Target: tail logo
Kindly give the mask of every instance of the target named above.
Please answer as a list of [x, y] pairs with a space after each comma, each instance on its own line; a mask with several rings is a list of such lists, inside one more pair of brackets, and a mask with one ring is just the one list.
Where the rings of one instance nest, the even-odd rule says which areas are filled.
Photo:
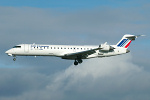
[[123, 47], [128, 48], [129, 44], [130, 46], [131, 40], [127, 39], [123, 39], [117, 46], [119, 47]]

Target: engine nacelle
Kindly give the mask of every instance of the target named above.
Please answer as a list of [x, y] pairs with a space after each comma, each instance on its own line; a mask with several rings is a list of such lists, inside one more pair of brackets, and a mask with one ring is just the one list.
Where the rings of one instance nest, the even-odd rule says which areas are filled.
[[102, 48], [101, 51], [109, 51], [111, 47], [108, 45], [103, 45], [102, 43], [101, 48]]
[[101, 49], [99, 50], [104, 51], [109, 51], [115, 49], [115, 48], [109, 45], [107, 45], [107, 41], [106, 43], [100, 45], [100, 47]]

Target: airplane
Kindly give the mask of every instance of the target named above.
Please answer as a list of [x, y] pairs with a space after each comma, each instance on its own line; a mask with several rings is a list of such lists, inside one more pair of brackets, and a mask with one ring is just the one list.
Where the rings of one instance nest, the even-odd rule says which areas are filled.
[[128, 51], [129, 44], [130, 46], [131, 41], [135, 40], [136, 38], [140, 36], [145, 36], [143, 35], [135, 35], [127, 34], [122, 37], [122, 39], [115, 45], [108, 45], [106, 41], [105, 43], [97, 46], [91, 45], [92, 46], [84, 45], [54, 45], [38, 44], [32, 43], [34, 44], [21, 44], [17, 45], [10, 49], [5, 52], [8, 56], [10, 56], [14, 57], [13, 60], [16, 61], [16, 56], [51, 56], [59, 57], [63, 59], [74, 60], [74, 65], [77, 65], [82, 63], [83, 61], [83, 59], [97, 58], [106, 57], [114, 56], [129, 53], [130, 51], [129, 49]]

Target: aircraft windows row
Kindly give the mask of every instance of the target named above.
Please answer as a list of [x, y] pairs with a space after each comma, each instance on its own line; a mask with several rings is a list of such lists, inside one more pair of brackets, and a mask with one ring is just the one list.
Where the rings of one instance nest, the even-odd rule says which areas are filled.
[[69, 48], [63, 47], [65, 48], [61, 47], [51, 47], [51, 49], [75, 49], [80, 50], [78, 49], [85, 50], [90, 50], [91, 49], [92, 51], [92, 48]]
[[[80, 48], [72, 47], [74, 48], [70, 47], [72, 48], [66, 47], [50, 47], [50, 49], [69, 49], [80, 50], [78, 49], [83, 50], [90, 50], [91, 49], [92, 51], [92, 48]], [[40, 46], [42, 47], [38, 46], [40, 47], [36, 46], [38, 47], [33, 47], [39, 49], [40, 49], [44, 48], [42, 49], [49, 49], [48, 45], [47, 47], [42, 46], [44, 47]], [[21, 48], [21, 46], [15, 46], [12, 48]]]
[[[38, 48], [42, 49], [43, 47], [34, 47], [34, 49], [37, 48], [38, 50]], [[44, 50], [45, 49], [49, 49], [49, 47], [44, 47]]]

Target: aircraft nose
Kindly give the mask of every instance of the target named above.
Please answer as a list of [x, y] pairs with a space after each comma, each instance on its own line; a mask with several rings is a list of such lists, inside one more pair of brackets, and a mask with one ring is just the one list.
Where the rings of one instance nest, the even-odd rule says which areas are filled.
[[8, 56], [12, 56], [11, 50], [12, 49], [8, 50], [5, 52]]
[[9, 50], [8, 50], [4, 53], [8, 54], [9, 52]]

